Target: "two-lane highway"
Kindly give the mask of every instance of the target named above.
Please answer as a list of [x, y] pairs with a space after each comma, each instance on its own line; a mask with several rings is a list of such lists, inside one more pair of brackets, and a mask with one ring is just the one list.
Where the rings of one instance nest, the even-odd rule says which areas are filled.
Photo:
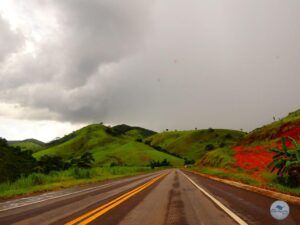
[[173, 169], [114, 181], [49, 193], [0, 203], [0, 225], [17, 224], [21, 225], [34, 224], [40, 225], [47, 224], [64, 224], [71, 225], [75, 224], [132, 225], [203, 225], [265, 224], [273, 224], [298, 225], [300, 220], [300, 206], [290, 205], [291, 211], [289, 218], [283, 221], [277, 221], [270, 216], [270, 204], [277, 199], [270, 198], [196, 175], [191, 173]]

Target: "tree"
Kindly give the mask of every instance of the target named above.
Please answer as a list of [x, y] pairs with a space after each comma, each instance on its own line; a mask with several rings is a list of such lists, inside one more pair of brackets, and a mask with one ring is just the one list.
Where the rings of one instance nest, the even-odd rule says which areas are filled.
[[166, 159], [165, 159], [161, 161], [157, 160], [158, 161], [152, 160], [150, 161], [149, 166], [153, 169], [156, 167], [164, 167], [171, 166], [171, 163]]
[[286, 143], [287, 139], [283, 136], [281, 140], [282, 145], [282, 149], [270, 149], [270, 151], [276, 153], [273, 157], [273, 161], [269, 164], [270, 169], [271, 167], [271, 172], [276, 171], [277, 171], [277, 175], [279, 180], [287, 185], [292, 186], [300, 186], [300, 143], [299, 143], [294, 139], [292, 137], [288, 137], [291, 142], [294, 146], [293, 148], [288, 148]]
[[92, 166], [92, 162], [96, 160], [94, 158], [92, 154], [93, 153], [87, 152], [83, 154], [80, 158], [76, 159], [72, 159], [71, 162], [72, 166], [82, 168], [91, 168]]
[[195, 160], [191, 159], [192, 160], [185, 158], [184, 159], [184, 165], [191, 165], [195, 163]]
[[33, 172], [36, 166], [36, 159], [32, 156], [32, 152], [30, 151], [23, 151], [18, 147], [14, 147], [8, 146], [6, 139], [0, 138], [0, 184], [1, 182], [10, 181], [14, 181], [20, 177], [22, 176], [26, 176]]
[[205, 150], [209, 151], [215, 149], [215, 146], [212, 144], [208, 144], [205, 146]]
[[40, 172], [48, 174], [49, 173], [52, 171], [57, 171], [64, 170], [65, 168], [65, 162], [64, 162], [62, 157], [58, 156], [53, 156], [45, 155], [43, 156], [42, 156], [38, 162], [38, 164], [37, 171]]

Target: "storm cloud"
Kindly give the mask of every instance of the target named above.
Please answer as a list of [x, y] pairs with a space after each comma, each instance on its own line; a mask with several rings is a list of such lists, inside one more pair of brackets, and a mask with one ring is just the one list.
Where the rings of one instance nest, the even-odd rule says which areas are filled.
[[250, 130], [272, 120], [273, 115], [280, 117], [300, 107], [298, 91], [300, 64], [300, 2], [295, 0], [261, 0], [245, 1], [231, 0], [197, 1], [170, 0], [158, 1], [134, 0], [129, 1], [115, 0], [69, 0], [63, 1], [55, 0], [31, 1], [25, 4], [15, 0], [8, 4], [2, 3], [0, 23], [0, 98], [1, 105], [0, 116], [19, 120], [40, 121], [45, 120], [86, 124], [101, 121], [109, 124], [126, 123], [142, 126], [157, 130], [166, 129], [185, 129], [219, 127]]

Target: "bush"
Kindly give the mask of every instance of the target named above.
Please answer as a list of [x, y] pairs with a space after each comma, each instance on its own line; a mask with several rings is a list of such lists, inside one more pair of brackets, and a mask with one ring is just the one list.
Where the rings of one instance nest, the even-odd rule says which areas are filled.
[[208, 131], [212, 133], [212, 132], [216, 131], [212, 128], [208, 128]]
[[57, 171], [64, 170], [65, 168], [65, 162], [64, 162], [62, 157], [58, 156], [51, 156], [45, 155], [41, 157], [41, 158], [38, 162], [38, 166], [37, 171], [40, 172], [47, 174], [51, 172], [49, 171]]
[[184, 159], [184, 165], [191, 165], [195, 163], [195, 160], [192, 159], [192, 160], [185, 158]]
[[91, 178], [91, 171], [89, 169], [75, 168], [74, 168], [72, 172], [74, 178], [79, 179]]
[[205, 146], [205, 150], [209, 151], [215, 149], [215, 146], [212, 144], [208, 144]]
[[14, 181], [22, 176], [26, 176], [33, 172], [36, 166], [36, 159], [32, 157], [32, 151], [23, 151], [18, 147], [14, 147], [8, 146], [7, 141], [4, 139], [0, 138], [0, 183], [10, 181], [10, 182]]
[[300, 143], [299, 143], [294, 139], [290, 137], [289, 138], [289, 139], [294, 146], [294, 148], [289, 148], [287, 147], [286, 138], [282, 137], [281, 141], [282, 143], [282, 149], [270, 149], [270, 151], [276, 153], [273, 157], [273, 161], [269, 164], [269, 167], [271, 167], [271, 172], [276, 171], [277, 171], [278, 181], [283, 184], [292, 187], [299, 187], [300, 185]]
[[219, 147], [222, 148], [226, 146], [227, 145], [223, 142], [219, 144]]
[[41, 185], [47, 183], [47, 179], [46, 179], [45, 175], [38, 173], [34, 173], [30, 175], [29, 174], [28, 179], [31, 180], [32, 185]]
[[152, 160], [150, 161], [149, 166], [153, 169], [156, 167], [164, 167], [171, 166], [171, 163], [166, 159], [165, 159], [161, 161], [157, 160], [158, 161]]
[[80, 158], [76, 159], [76, 158], [71, 160], [71, 164], [73, 167], [84, 168], [91, 168], [92, 166], [92, 162], [96, 160], [94, 158], [92, 154], [93, 153], [87, 152], [83, 154]]
[[232, 135], [230, 134], [226, 134], [225, 137], [225, 139], [232, 139]]

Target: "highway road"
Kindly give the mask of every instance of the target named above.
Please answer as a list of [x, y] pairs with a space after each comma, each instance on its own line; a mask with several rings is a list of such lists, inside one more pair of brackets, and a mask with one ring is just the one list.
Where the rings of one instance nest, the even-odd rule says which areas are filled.
[[270, 205], [276, 200], [265, 196], [222, 183], [189, 172], [173, 169], [164, 171], [85, 186], [47, 193], [24, 198], [0, 202], [0, 225], [13, 224], [23, 225], [64, 224], [71, 225], [76, 224], [127, 225], [233, 225], [238, 224], [243, 225], [248, 224], [271, 225], [300, 225], [300, 206], [290, 204], [290, 216], [281, 222], [272, 218], [270, 214]]

